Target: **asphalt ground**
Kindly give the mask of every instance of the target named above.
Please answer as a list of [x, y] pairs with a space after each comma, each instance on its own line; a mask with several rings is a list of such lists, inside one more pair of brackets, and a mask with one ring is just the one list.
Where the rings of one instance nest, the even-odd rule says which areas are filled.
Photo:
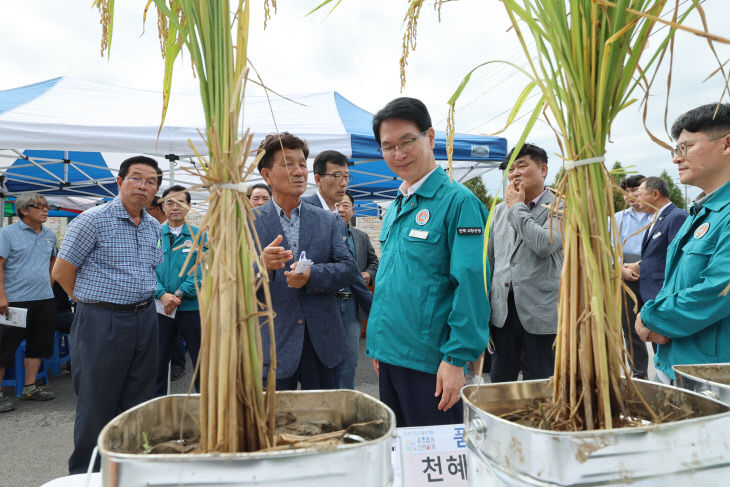
[[[75, 414], [76, 397], [73, 391], [70, 372], [64, 371], [59, 375], [51, 378], [47, 389], [55, 393], [56, 399], [45, 402], [22, 401], [12, 397], [16, 410], [6, 413], [0, 414], [0, 487], [30, 487], [39, 486], [53, 479], [67, 475], [67, 462], [73, 448], [73, 429]], [[356, 375], [356, 389], [377, 398], [379, 398], [377, 376], [372, 367], [372, 360], [364, 356], [365, 339], [361, 339], [360, 358]], [[171, 393], [187, 393], [192, 379], [192, 365], [188, 357], [186, 376], [171, 383]], [[14, 395], [14, 388], [4, 386], [3, 391], [8, 398]], [[650, 348], [650, 378], [654, 374]], [[468, 373], [466, 383], [472, 383], [473, 377]], [[487, 383], [489, 375], [486, 373], [482, 375]]]

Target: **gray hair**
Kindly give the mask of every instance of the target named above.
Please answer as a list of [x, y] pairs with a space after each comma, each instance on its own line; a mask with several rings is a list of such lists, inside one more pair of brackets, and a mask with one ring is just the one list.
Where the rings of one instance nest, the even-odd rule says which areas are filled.
[[669, 198], [670, 194], [669, 186], [666, 180], [660, 177], [652, 176], [654, 177], [648, 177], [642, 180], [641, 182], [645, 187], [649, 193], [650, 193], [656, 190], [665, 198]]
[[38, 193], [24, 193], [16, 198], [15, 205], [16, 211], [21, 219], [26, 216], [23, 212], [33, 205], [41, 203], [47, 203], [46, 198], [42, 195]]

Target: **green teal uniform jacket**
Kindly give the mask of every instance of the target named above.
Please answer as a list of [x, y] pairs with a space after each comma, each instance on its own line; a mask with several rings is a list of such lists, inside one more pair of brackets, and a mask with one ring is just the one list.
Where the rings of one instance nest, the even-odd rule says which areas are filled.
[[[157, 288], [154, 298], [159, 299], [165, 293], [174, 294], [179, 288], [183, 294], [181, 305], [176, 309], [180, 311], [193, 311], [199, 309], [195, 284], [196, 279], [200, 283], [200, 268], [197, 272], [188, 272], [194, 266], [197, 256], [192, 247], [195, 241], [193, 234], [197, 234], [199, 230], [195, 226], [184, 224], [180, 235], [175, 237], [170, 231], [169, 225], [166, 221], [161, 227], [161, 237], [164, 259], [156, 268]], [[193, 254], [188, 262], [182, 277], [180, 277], [180, 272], [185, 265], [186, 261], [191, 253]]]
[[699, 209], [692, 207], [689, 216], [669, 246], [667, 254], [666, 277], [662, 288], [656, 298], [647, 302], [641, 309], [642, 322], [646, 327], [671, 339], [666, 345], [659, 345], [654, 361], [656, 367], [674, 380], [673, 365], [730, 362], [730, 294], [722, 295], [723, 290], [730, 284], [730, 181], [714, 192]]
[[368, 322], [366, 354], [378, 361], [419, 371], [435, 374], [442, 360], [461, 368], [481, 355], [488, 342], [490, 306], [484, 287], [482, 260], [487, 211], [478, 199], [463, 185], [451, 182], [443, 169], [437, 168], [408, 200], [401, 193], [391, 204], [384, 219], [380, 240], [382, 253], [371, 311]]

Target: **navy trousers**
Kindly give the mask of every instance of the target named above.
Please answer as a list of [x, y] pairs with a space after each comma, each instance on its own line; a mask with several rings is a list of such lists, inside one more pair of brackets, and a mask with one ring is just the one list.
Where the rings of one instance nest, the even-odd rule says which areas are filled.
[[362, 323], [358, 318], [358, 307], [357, 302], [353, 299], [344, 299], [338, 296], [337, 300], [339, 305], [344, 327], [346, 342], [345, 358], [337, 367], [337, 372], [339, 379], [339, 389], [355, 389], [355, 385], [356, 371], [358, 363], [360, 346], [360, 340], [362, 329]]
[[397, 427], [411, 427], [463, 423], [463, 405], [461, 399], [447, 411], [439, 411], [438, 407], [441, 397], [434, 397], [436, 386], [436, 375], [380, 362], [379, 367], [379, 398], [395, 412]]
[[[109, 421], [122, 412], [154, 397], [154, 387], [157, 370], [158, 326], [155, 305], [150, 306], [139, 312], [109, 310], [79, 301], [72, 324], [70, 353], [73, 365], [72, 380], [77, 399], [74, 433], [74, 450], [69, 460], [69, 474], [86, 473], [100, 431]], [[98, 458], [94, 470], [99, 471]]]
[[[318, 357], [311, 341], [306, 325], [305, 330], [302, 352], [298, 368], [292, 376], [285, 378], [276, 378], [276, 390], [296, 390], [300, 383], [302, 390], [331, 389], [337, 389], [339, 382], [336, 367], [332, 368], [325, 367]], [[264, 385], [266, 380], [264, 376]]]
[[[637, 313], [633, 312], [634, 303], [633, 299], [625, 292], [623, 292], [622, 309], [622, 324], [624, 335], [624, 342], [629, 355], [632, 359], [632, 372], [634, 377], [646, 379], [648, 367], [648, 353], [646, 344], [640, 338], [635, 330], [635, 322]], [[643, 304], [640, 296], [639, 285], [639, 281], [627, 281], [625, 282], [635, 295], [637, 299], [637, 309], [640, 310]]]
[[539, 335], [527, 332], [523, 327], [519, 318], [514, 301], [513, 294], [510, 290], [508, 297], [508, 314], [502, 329], [490, 324], [490, 335], [493, 341], [495, 352], [492, 357], [490, 376], [493, 383], [517, 380], [521, 368], [524, 362], [524, 370], [530, 379], [544, 379], [553, 375], [554, 367], [554, 358], [553, 345], [556, 335], [552, 334]]
[[[159, 334], [158, 347], [157, 375], [155, 391], [155, 396], [164, 396], [167, 392], [168, 369], [177, 335], [181, 336], [186, 342], [193, 366], [196, 364], [200, 348], [201, 334], [200, 316], [198, 310], [190, 311], [177, 311], [174, 319], [157, 313]], [[199, 393], [199, 376], [195, 376], [195, 390]]]

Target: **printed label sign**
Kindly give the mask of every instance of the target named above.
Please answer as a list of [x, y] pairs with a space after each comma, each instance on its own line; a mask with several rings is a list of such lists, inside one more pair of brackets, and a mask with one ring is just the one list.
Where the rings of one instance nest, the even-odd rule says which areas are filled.
[[471, 485], [468, 473], [467, 462], [468, 458], [464, 436], [464, 426], [460, 424], [450, 425], [410, 428], [397, 428], [398, 439], [392, 455], [396, 478], [400, 478], [402, 487], [421, 486], [435, 484], [441, 486], [467, 486]]

